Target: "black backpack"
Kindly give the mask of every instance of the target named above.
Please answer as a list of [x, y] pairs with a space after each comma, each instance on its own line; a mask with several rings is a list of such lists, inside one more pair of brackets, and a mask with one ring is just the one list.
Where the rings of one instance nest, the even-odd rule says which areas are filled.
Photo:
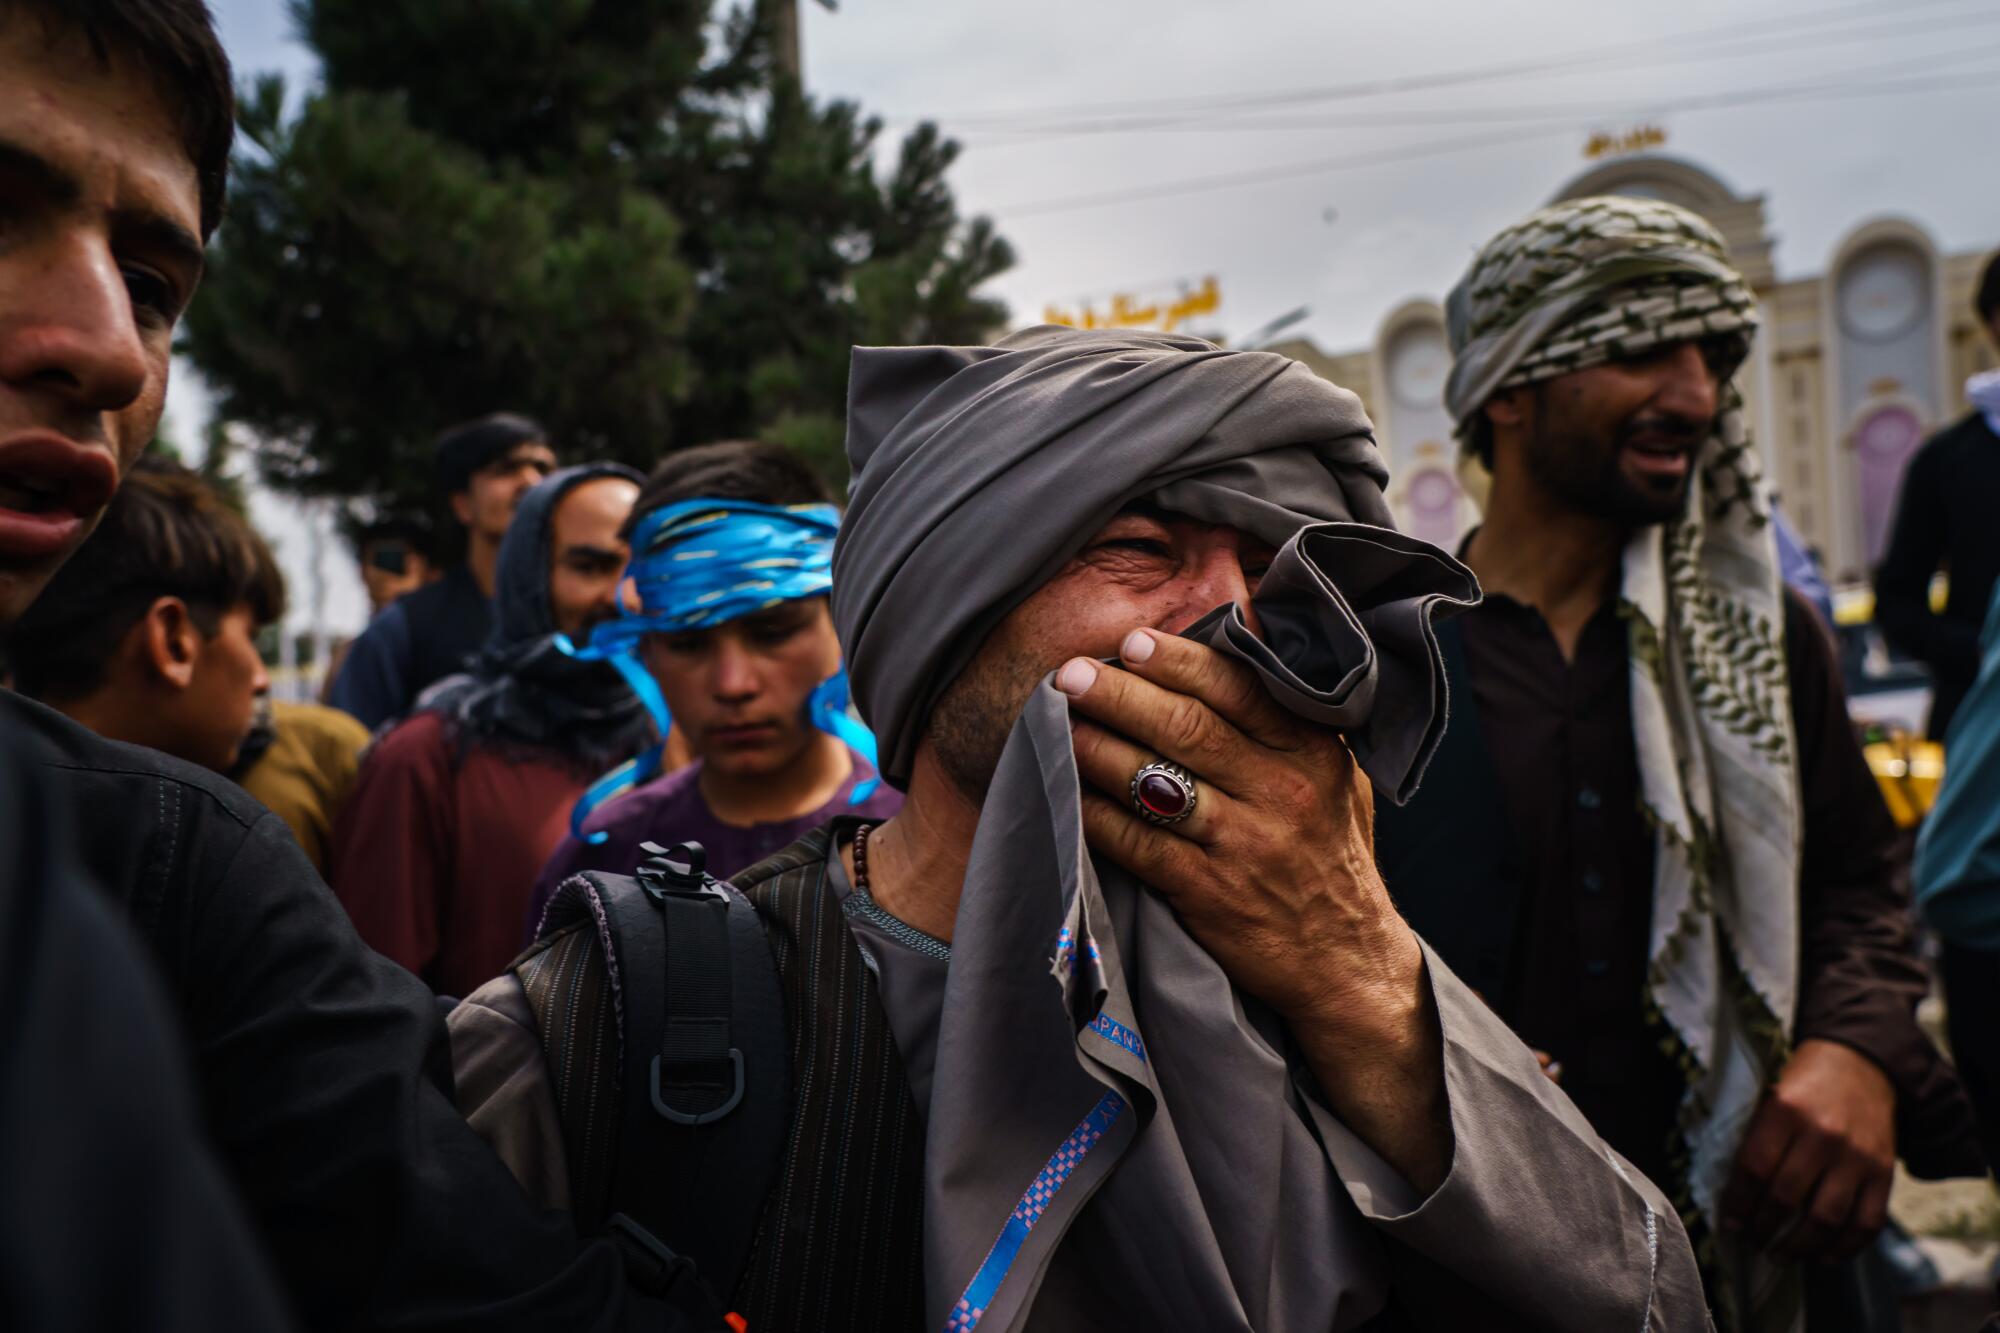
[[[535, 945], [513, 965], [529, 991], [563, 1122], [578, 1228], [610, 1235], [624, 1252], [629, 1280], [712, 1328], [741, 1326], [725, 1305], [749, 1257], [762, 1207], [780, 1164], [790, 1112], [790, 1041], [776, 968], [762, 923], [744, 895], [707, 874], [701, 844], [689, 842], [667, 849], [643, 843], [646, 859], [631, 876], [587, 870], [563, 882], [545, 914]], [[607, 993], [613, 1009], [608, 1027], [599, 1011]], [[613, 1106], [595, 1094], [614, 1089]], [[559, 985], [542, 972], [561, 972]]]

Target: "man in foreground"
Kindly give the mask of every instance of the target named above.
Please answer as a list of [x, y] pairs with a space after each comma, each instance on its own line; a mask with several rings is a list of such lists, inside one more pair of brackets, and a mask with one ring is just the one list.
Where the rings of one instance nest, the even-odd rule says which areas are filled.
[[1894, 831], [1852, 734], [1832, 645], [1807, 603], [1781, 586], [1768, 506], [1732, 379], [1755, 332], [1755, 302], [1707, 222], [1667, 203], [1604, 197], [1552, 205], [1490, 241], [1451, 296], [1447, 312], [1456, 360], [1447, 393], [1463, 437], [1494, 473], [1484, 521], [1463, 549], [1487, 599], [1441, 632], [1454, 712], [1430, 780], [1410, 805], [1376, 811], [1382, 875], [1406, 916], [1531, 1045], [1551, 1053], [1565, 1087], [1605, 1140], [1675, 1196], [1704, 1264], [1720, 1325], [1750, 1331], [1838, 1327], [1865, 1314], [1851, 1269], [1804, 1262], [1849, 1258], [1882, 1227], [1898, 1147], [1919, 1173], [1979, 1172], [1961, 1092], [1913, 1017], [1926, 988], [1889, 870]]
[[[847, 444], [857, 479], [834, 559], [834, 613], [862, 714], [880, 737], [881, 771], [907, 798], [888, 823], [839, 818], [736, 880], [770, 933], [797, 1050], [789, 1141], [748, 1259], [709, 1280], [754, 1327], [1292, 1329], [1354, 1326], [1388, 1309], [1423, 1327], [1706, 1328], [1693, 1257], [1665, 1199], [1602, 1144], [1524, 1048], [1397, 917], [1372, 863], [1369, 782], [1399, 800], [1415, 785], [1442, 723], [1432, 618], [1476, 595], [1467, 573], [1436, 550], [1388, 530], [1381, 464], [1357, 400], [1286, 359], [1172, 336], [1034, 329], [987, 348], [856, 349]], [[608, 983], [588, 932], [571, 931], [463, 1004], [452, 1025], [468, 1112], [548, 1201], [573, 1204], [556, 1107], [592, 1093], [548, 1075], [536, 1038]], [[704, 1198], [675, 1197], [687, 1225], [660, 1239], [681, 1250], [702, 1246]]]
[[[50, 854], [77, 872], [64, 886], [96, 884], [142, 942], [163, 979], [190, 1058], [201, 1135], [245, 1207], [293, 1314], [307, 1329], [661, 1328], [661, 1307], [627, 1297], [619, 1257], [606, 1245], [579, 1246], [568, 1223], [536, 1211], [452, 1106], [442, 1026], [432, 996], [404, 971], [366, 949], [281, 824], [223, 778], [155, 752], [102, 739], [45, 706], [0, 692], [0, 719], [17, 754], [37, 745], [35, 792], [75, 815], [75, 836]], [[206, 9], [198, 0], [9, 1], [0, 14], [0, 438], [0, 626], [14, 622], [89, 533], [159, 423], [174, 324], [200, 277], [204, 241], [219, 219], [233, 123], [230, 73]], [[115, 1284], [130, 1265], [113, 1238], [88, 1276]], [[268, 1300], [239, 1305], [238, 1322], [260, 1323]], [[80, 1291], [70, 1313], [105, 1307]]]
[[149, 747], [223, 774], [233, 769], [270, 681], [254, 638], [284, 612], [284, 581], [266, 544], [241, 516], [228, 508], [202, 478], [176, 463], [143, 459], [125, 480], [92, 538], [56, 575], [29, 611], [4, 633], [16, 687], [104, 737]]
[[559, 470], [522, 500], [496, 570], [498, 616], [492, 637], [467, 673], [444, 678], [419, 700], [417, 711], [374, 744], [336, 825], [329, 880], [365, 941], [445, 994], [462, 996], [502, 970], [520, 947], [520, 927], [537, 872], [561, 839], [573, 805], [595, 776], [645, 749], [655, 737], [646, 709], [613, 668], [577, 660], [559, 647], [557, 636], [587, 637], [591, 627], [613, 617], [628, 550], [620, 534], [638, 490], [639, 473], [620, 464], [595, 464]]
[[515, 414], [497, 413], [445, 430], [434, 447], [436, 483], [466, 535], [466, 558], [438, 578], [384, 607], [348, 649], [328, 694], [328, 701], [373, 729], [406, 714], [421, 693], [438, 679], [460, 671], [485, 644], [493, 626], [497, 567], [502, 543], [521, 499], [557, 466], [542, 425]]
[[[640, 606], [594, 632], [593, 646], [658, 689], [660, 732], [675, 731], [692, 752], [692, 761], [591, 810], [557, 849], [538, 879], [527, 924], [531, 935], [549, 898], [564, 879], [586, 868], [630, 873], [643, 859], [642, 843], [698, 840], [707, 851], [709, 873], [726, 878], [776, 852], [839, 813], [880, 820], [899, 809], [901, 795], [877, 782], [875, 770], [837, 733], [850, 728], [844, 702], [847, 686], [828, 603], [831, 553], [839, 516], [824, 480], [782, 446], [741, 441], [700, 446], [669, 455], [646, 482], [624, 527], [635, 551], [632, 576]], [[693, 549], [716, 552], [700, 562], [679, 559]]]

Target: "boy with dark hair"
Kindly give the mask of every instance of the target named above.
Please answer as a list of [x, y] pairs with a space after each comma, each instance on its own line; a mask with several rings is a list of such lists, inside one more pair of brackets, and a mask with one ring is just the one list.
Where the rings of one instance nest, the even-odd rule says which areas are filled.
[[445, 430], [435, 444], [435, 482], [466, 534], [466, 558], [439, 579], [409, 594], [408, 603], [390, 603], [352, 644], [328, 692], [328, 701], [374, 729], [407, 713], [421, 693], [435, 681], [465, 668], [468, 659], [481, 650], [494, 625], [495, 574], [501, 545], [521, 498], [553, 470], [557, 461], [542, 424], [514, 413], [495, 413]]
[[413, 516], [391, 515], [368, 525], [358, 536], [357, 557], [372, 616], [379, 614], [398, 599], [428, 584], [435, 570], [429, 546], [430, 530]]
[[[531, 934], [557, 884], [583, 869], [631, 871], [641, 859], [640, 843], [701, 841], [711, 873], [725, 877], [755, 864], [838, 813], [885, 819], [900, 807], [900, 794], [878, 785], [873, 765], [817, 721], [812, 702], [842, 666], [824, 581], [814, 576], [693, 627], [654, 629], [674, 615], [648, 588], [676, 597], [688, 589], [654, 585], [638, 574], [644, 607], [616, 630], [653, 684], [692, 761], [589, 812], [558, 847], [536, 885], [527, 926]], [[660, 516], [709, 504], [769, 510], [767, 541], [744, 548], [744, 559], [770, 556], [769, 544], [800, 536], [808, 549], [816, 540], [786, 520], [789, 513], [826, 526], [816, 544], [830, 546], [835, 512], [827, 483], [787, 449], [772, 444], [734, 440], [692, 448], [667, 457], [647, 479], [625, 528], [635, 561], [674, 555], [680, 529]]]
[[[33, 791], [91, 821], [62, 842], [76, 874], [32, 880], [32, 891], [60, 895], [92, 882], [129, 922], [162, 974], [188, 1049], [202, 1134], [244, 1201], [294, 1313], [308, 1328], [563, 1328], [662, 1327], [665, 1312], [626, 1298], [620, 1261], [607, 1245], [580, 1246], [566, 1221], [537, 1213], [456, 1111], [444, 1031], [433, 997], [410, 975], [365, 948], [280, 821], [223, 778], [165, 755], [103, 739], [46, 706], [0, 691], [8, 750], [31, 759]], [[97, 523], [160, 420], [175, 323], [201, 275], [204, 238], [219, 218], [232, 121], [229, 68], [200, 0], [0, 0], [0, 426], [0, 627], [16, 621]], [[123, 1282], [141, 1259], [100, 1238], [100, 1280]], [[184, 1229], [172, 1238], [190, 1273], [216, 1237]], [[265, 1326], [259, 1305], [244, 1304], [237, 1322]], [[98, 1145], [108, 1161], [125, 1162], [123, 1141]], [[135, 1196], [154, 1182], [127, 1172]]]
[[61, 569], [28, 613], [5, 633], [17, 688], [105, 737], [150, 747], [224, 774], [233, 766], [270, 680], [254, 640], [257, 632], [283, 614], [284, 582], [264, 541], [201, 477], [176, 463], [148, 458], [136, 464], [89, 543]]

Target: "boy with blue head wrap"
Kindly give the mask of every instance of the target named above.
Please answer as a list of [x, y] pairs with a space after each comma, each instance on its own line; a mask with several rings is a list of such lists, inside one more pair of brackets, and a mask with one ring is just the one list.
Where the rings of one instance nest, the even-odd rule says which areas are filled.
[[849, 713], [847, 679], [827, 605], [833, 540], [841, 518], [822, 479], [780, 446], [730, 441], [675, 453], [656, 470], [634, 508], [625, 617], [597, 626], [587, 643], [571, 645], [576, 655], [612, 662], [652, 711], [664, 742], [601, 778], [575, 807], [571, 831], [541, 876], [526, 927], [532, 930], [554, 885], [583, 868], [628, 871], [638, 862], [640, 842], [692, 838], [705, 844], [712, 872], [725, 876], [754, 863], [836, 813], [885, 816], [901, 799], [879, 784], [872, 735]]

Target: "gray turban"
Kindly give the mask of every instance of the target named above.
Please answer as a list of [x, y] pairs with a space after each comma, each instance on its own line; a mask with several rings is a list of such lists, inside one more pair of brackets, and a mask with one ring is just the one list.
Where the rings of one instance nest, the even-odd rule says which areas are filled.
[[[928, 1326], [1004, 1333], [1021, 1328], [1045, 1284], [1052, 1309], [1078, 1318], [1107, 1290], [1125, 1326], [1215, 1329], [1346, 1327], [1381, 1304], [1380, 1272], [1329, 1261], [1370, 1245], [1317, 1135], [1341, 1133], [1294, 1088], [1282, 1022], [1236, 988], [1158, 896], [1084, 846], [1067, 700], [1045, 678], [1016, 719], [981, 811], [952, 937], [926, 1121], [924, 1266]], [[851, 384], [849, 450], [857, 481], [834, 556], [834, 612], [861, 712], [880, 735], [883, 773], [905, 783], [932, 704], [1000, 618], [1041, 585], [1117, 511], [1133, 499], [1247, 532], [1280, 548], [1254, 598], [1262, 639], [1234, 606], [1220, 607], [1184, 632], [1253, 667], [1275, 697], [1308, 723], [1339, 727], [1380, 792], [1406, 798], [1444, 725], [1443, 676], [1431, 620], [1477, 598], [1472, 575], [1441, 551], [1389, 529], [1382, 467], [1357, 399], [1280, 355], [1224, 351], [1191, 337], [1036, 328], [981, 348], [856, 349]]]
[[[1332, 578], [1342, 596], [1318, 599], [1311, 612], [1339, 642], [1319, 703], [1338, 710], [1315, 719], [1341, 726], [1371, 779], [1394, 800], [1407, 798], [1441, 730], [1444, 712], [1425, 595], [1469, 587], [1463, 569], [1428, 545], [1396, 534], [1382, 491], [1388, 477], [1358, 398], [1288, 358], [1265, 352], [1230, 352], [1190, 336], [1040, 327], [1019, 332], [990, 347], [856, 348], [852, 358], [847, 449], [856, 480], [834, 556], [833, 610], [860, 713], [879, 738], [883, 776], [903, 787], [933, 704], [1003, 617], [1045, 582], [1125, 505], [1140, 498], [1196, 519], [1234, 527], [1278, 547], [1314, 522], [1363, 525], [1368, 540], [1345, 550]], [[1267, 638], [1283, 635], [1266, 616]]]

